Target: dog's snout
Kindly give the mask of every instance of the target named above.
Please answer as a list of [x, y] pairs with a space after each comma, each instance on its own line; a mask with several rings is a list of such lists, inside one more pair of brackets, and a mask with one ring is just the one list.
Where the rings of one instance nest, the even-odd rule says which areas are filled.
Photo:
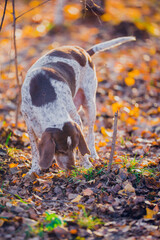
[[66, 170], [69, 169], [73, 169], [75, 165], [74, 161], [74, 157], [73, 153], [69, 154], [68, 155], [59, 153], [60, 154], [56, 154], [56, 160], [59, 167]]

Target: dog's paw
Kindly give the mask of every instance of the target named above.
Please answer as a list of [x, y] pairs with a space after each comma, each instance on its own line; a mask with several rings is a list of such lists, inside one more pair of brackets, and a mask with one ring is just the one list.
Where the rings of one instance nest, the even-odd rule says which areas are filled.
[[86, 169], [88, 169], [94, 166], [89, 162], [85, 162], [84, 164], [83, 162], [83, 167]]
[[90, 153], [92, 154], [88, 157], [90, 157], [95, 160], [99, 160], [99, 157], [97, 153], [92, 153], [94, 154]]
[[31, 168], [27, 174], [25, 176], [25, 180], [28, 180], [26, 181], [30, 180], [31, 181], [37, 178], [37, 175], [40, 175], [40, 170], [41, 172], [40, 168], [36, 168], [35, 170], [35, 168], [33, 169]]
[[93, 167], [92, 163], [89, 161], [88, 156], [89, 155], [85, 155], [83, 158], [82, 166], [87, 169], [91, 168], [92, 167]]
[[39, 166], [35, 166], [37, 167], [32, 167], [27, 174], [28, 175], [30, 176], [34, 174], [34, 173], [39, 175], [41, 171]]

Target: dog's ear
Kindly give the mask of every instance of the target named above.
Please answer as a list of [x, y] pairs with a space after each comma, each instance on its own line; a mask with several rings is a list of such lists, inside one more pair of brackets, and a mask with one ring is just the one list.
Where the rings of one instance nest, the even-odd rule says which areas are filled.
[[50, 167], [52, 163], [55, 152], [55, 143], [53, 138], [52, 133], [46, 132], [44, 132], [42, 136], [41, 140], [38, 147], [39, 149], [39, 154], [40, 158], [39, 165], [42, 169], [46, 169]]
[[78, 132], [79, 137], [79, 141], [78, 146], [80, 153], [84, 156], [86, 154], [90, 154], [90, 151], [85, 140], [82, 132], [79, 126], [77, 125], [79, 124], [75, 124], [75, 126]]

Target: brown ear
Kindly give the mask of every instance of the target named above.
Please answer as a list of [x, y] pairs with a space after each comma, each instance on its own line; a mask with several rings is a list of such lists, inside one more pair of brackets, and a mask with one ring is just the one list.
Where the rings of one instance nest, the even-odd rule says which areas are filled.
[[46, 169], [50, 167], [52, 163], [54, 154], [55, 154], [55, 143], [51, 133], [47, 132], [44, 132], [42, 136], [41, 140], [39, 144], [39, 152], [40, 158], [39, 165], [42, 169]]
[[77, 125], [79, 124], [75, 124], [77, 130], [79, 134], [79, 142], [78, 146], [79, 150], [83, 156], [86, 154], [90, 154], [90, 151], [85, 140], [81, 130], [79, 126]]

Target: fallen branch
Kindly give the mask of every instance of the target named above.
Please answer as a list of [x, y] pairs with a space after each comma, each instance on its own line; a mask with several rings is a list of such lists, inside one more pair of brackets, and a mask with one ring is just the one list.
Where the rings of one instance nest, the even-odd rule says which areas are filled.
[[7, 4], [8, 0], [5, 0], [4, 11], [3, 9], [3, 14], [0, 27], [0, 31], [1, 31], [3, 23], [5, 16]]
[[115, 148], [116, 142], [117, 128], [118, 114], [118, 110], [116, 113], [115, 111], [114, 121], [113, 130], [112, 143], [110, 156], [109, 163], [107, 171], [109, 173], [111, 169], [111, 164], [112, 166], [113, 159]]
[[16, 17], [16, 21], [18, 19], [27, 13], [35, 9], [40, 6], [41, 6], [50, 1], [52, 0], [47, 0], [43, 2], [32, 8], [28, 10]]

